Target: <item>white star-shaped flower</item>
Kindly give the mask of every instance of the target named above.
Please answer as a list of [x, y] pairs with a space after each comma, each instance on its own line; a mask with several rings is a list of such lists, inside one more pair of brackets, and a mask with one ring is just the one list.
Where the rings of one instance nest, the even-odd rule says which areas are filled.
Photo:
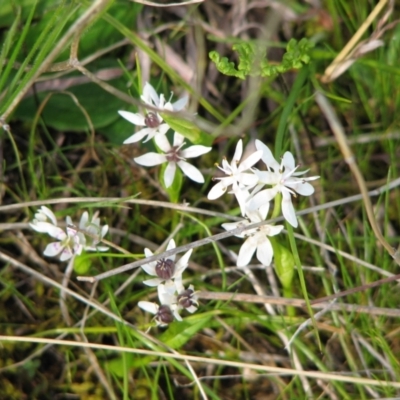
[[[244, 231], [236, 236], [242, 238], [247, 238], [241, 247], [238, 255], [237, 264], [238, 267], [242, 267], [248, 265], [255, 251], [256, 253], [256, 257], [263, 265], [268, 266], [271, 264], [273, 253], [273, 249], [268, 236], [274, 236], [278, 234], [282, 231], [283, 227], [282, 225], [273, 226], [267, 224], [260, 227]], [[266, 203], [260, 210], [251, 212], [247, 211], [248, 219], [233, 223], [226, 223], [222, 225], [223, 228], [229, 231], [237, 228], [259, 222], [264, 221], [268, 213], [269, 207]]]
[[177, 311], [181, 309], [186, 309], [190, 313], [194, 313], [198, 308], [198, 296], [194, 289], [193, 285], [190, 285], [187, 290], [184, 287], [182, 281], [182, 275], [179, 275], [174, 281], [176, 289], [177, 295], [176, 297]]
[[243, 161], [241, 163], [240, 161], [243, 151], [243, 145], [242, 140], [239, 140], [236, 147], [234, 155], [230, 164], [224, 158], [222, 162], [222, 167], [218, 166], [218, 168], [229, 176], [215, 179], [219, 181], [210, 191], [207, 197], [211, 200], [215, 200], [224, 194], [228, 187], [232, 185], [232, 191], [229, 193], [234, 193], [238, 201], [243, 215], [245, 215], [245, 204], [249, 194], [248, 189], [253, 187], [258, 183], [258, 179], [251, 168], [261, 159], [262, 151], [257, 151], [253, 153]]
[[[320, 176], [306, 177], [299, 178], [298, 176], [305, 174], [308, 170], [301, 172], [296, 172], [298, 166], [295, 166], [294, 156], [289, 152], [285, 152], [283, 156], [280, 164], [276, 161], [268, 147], [260, 141], [256, 139], [256, 148], [262, 151], [262, 161], [267, 165], [268, 171], [255, 171], [260, 183], [255, 189], [256, 193], [249, 201], [247, 206], [250, 211], [256, 210], [273, 199], [278, 193], [282, 193], [282, 212], [285, 219], [294, 227], [298, 226], [296, 215], [291, 199], [291, 195], [296, 196], [296, 193], [305, 196], [309, 196], [314, 193], [314, 187], [306, 181], [316, 180]], [[273, 186], [271, 188], [258, 191], [265, 184]]]
[[172, 147], [165, 135], [158, 135], [154, 138], [157, 145], [165, 154], [151, 152], [135, 158], [134, 161], [143, 166], [153, 166], [168, 162], [167, 166], [164, 173], [164, 181], [166, 188], [172, 185], [174, 179], [177, 165], [182, 171], [182, 172], [192, 180], [199, 183], [204, 183], [204, 178], [201, 172], [197, 168], [185, 161], [186, 158], [193, 158], [204, 154], [210, 151], [212, 147], [209, 147], [198, 145], [191, 146], [181, 151], [182, 146], [185, 144], [183, 136], [176, 132], [175, 131], [173, 144]]
[[[123, 142], [125, 144], [137, 142], [147, 136], [146, 142], [157, 135], [165, 135], [169, 128], [168, 124], [164, 123], [162, 118], [158, 112], [150, 111], [143, 115], [139, 113], [134, 113], [126, 111], [117, 111], [121, 116], [133, 124], [140, 126], [144, 126], [144, 128], [135, 133]], [[146, 81], [141, 98], [143, 102], [160, 110], [179, 111], [183, 109], [188, 101], [187, 96], [174, 103], [166, 102], [163, 93], [159, 96], [151, 84]]]
[[[170, 256], [164, 259], [164, 258], [148, 263], [141, 265], [142, 269], [148, 274], [157, 277], [144, 281], [143, 283], [149, 286], [158, 286], [165, 282], [165, 287], [168, 292], [173, 294], [177, 289], [173, 280], [181, 276], [188, 265], [189, 259], [193, 250], [191, 248], [175, 263], [175, 255]], [[175, 242], [172, 238], [167, 247], [167, 251], [176, 247]], [[143, 249], [147, 258], [154, 254], [147, 248]]]
[[[89, 220], [89, 215], [87, 211], [84, 211], [80, 219], [79, 228], [81, 231], [78, 232], [80, 242], [83, 246], [84, 250], [89, 251], [107, 251], [109, 248], [106, 246], [100, 246], [99, 244], [104, 237], [108, 231], [108, 225], [104, 225], [103, 227], [100, 227], [100, 219], [97, 212], [94, 214], [91, 220]], [[85, 235], [86, 231], [89, 235]]]
[[[40, 210], [35, 214], [35, 218], [30, 224], [31, 228], [42, 233], [46, 233], [59, 241], [50, 243], [49, 243], [44, 250], [43, 254], [50, 257], [60, 255], [60, 261], [65, 261], [71, 258], [75, 254], [81, 254], [83, 247], [78, 236], [77, 231], [67, 226], [66, 231], [57, 226], [57, 221], [55, 215], [49, 208], [42, 206]], [[67, 225], [72, 224], [70, 217], [66, 218]]]
[[138, 306], [144, 310], [151, 313], [155, 315], [154, 318], [158, 326], [165, 326], [172, 322], [173, 322], [174, 318], [178, 320], [178, 321], [182, 321], [182, 319], [178, 312], [178, 307], [176, 303], [176, 296], [172, 294], [167, 290], [163, 284], [159, 284], [157, 289], [159, 299], [161, 306], [156, 303], [145, 301], [139, 301]]

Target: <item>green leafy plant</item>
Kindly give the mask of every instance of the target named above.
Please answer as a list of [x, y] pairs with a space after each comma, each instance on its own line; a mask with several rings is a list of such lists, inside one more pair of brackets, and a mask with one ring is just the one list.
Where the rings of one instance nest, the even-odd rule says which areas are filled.
[[285, 53], [280, 64], [271, 64], [267, 59], [261, 58], [262, 50], [254, 43], [246, 42], [234, 44], [232, 49], [238, 53], [239, 61], [237, 69], [234, 62], [230, 61], [227, 57], [222, 57], [215, 51], [211, 51], [209, 54], [210, 59], [214, 62], [218, 70], [222, 73], [229, 76], [234, 76], [243, 80], [248, 76], [259, 76], [263, 77], [272, 76], [276, 76], [292, 69], [300, 69], [304, 65], [309, 63], [311, 58], [309, 54], [310, 50], [313, 46], [313, 43], [304, 38], [299, 41], [291, 39], [287, 45]]

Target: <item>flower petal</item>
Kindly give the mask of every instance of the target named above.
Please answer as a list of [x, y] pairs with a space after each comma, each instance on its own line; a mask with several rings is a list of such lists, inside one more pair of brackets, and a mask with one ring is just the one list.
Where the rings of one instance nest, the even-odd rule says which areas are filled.
[[156, 135], [158, 136], [159, 133], [161, 135], [165, 135], [170, 128], [170, 126], [166, 123], [162, 123], [157, 129], [158, 134]]
[[160, 278], [154, 278], [152, 279], [151, 279], [143, 281], [144, 284], [153, 287], [155, 287], [162, 283], [164, 281]]
[[175, 318], [177, 321], [181, 321], [183, 320], [181, 316], [179, 315], [177, 307], [175, 306], [176, 307], [172, 307], [171, 309]]
[[100, 238], [102, 238], [107, 234], [109, 227], [108, 225], [104, 225], [101, 229]]
[[208, 194], [207, 197], [210, 200], [214, 200], [220, 197], [226, 192], [227, 188], [227, 186], [221, 181], [214, 185], [213, 187]]
[[[160, 94], [159, 98], [159, 102], [157, 106], [160, 109], [165, 109], [165, 99], [164, 94]], [[172, 109], [172, 104], [171, 107]]]
[[274, 225], [276, 226], [271, 225], [267, 225], [269, 229], [268, 230], [268, 236], [274, 236], [278, 234], [283, 230], [284, 226], [282, 225]]
[[166, 136], [167, 135], [156, 135], [155, 140], [156, 144], [164, 153], [168, 153], [171, 149], [172, 148]]
[[[74, 253], [72, 251], [69, 247], [65, 247], [61, 253], [60, 257], [60, 261], [64, 261], [68, 260], [72, 257]], [[78, 252], [77, 254], [79, 254]]]
[[146, 248], [145, 247], [144, 252], [146, 257], [149, 257], [153, 255], [153, 253], [150, 249]]
[[232, 189], [233, 189], [230, 193], [234, 193], [235, 196], [239, 204], [241, 211], [242, 216], [246, 216], [246, 211], [247, 199], [248, 201], [250, 195], [249, 191], [245, 189], [241, 189], [238, 185], [233, 185]]
[[257, 249], [256, 257], [263, 265], [268, 266], [270, 265], [272, 260], [273, 254], [273, 249], [271, 244], [268, 238], [264, 236], [263, 239], [259, 238]]
[[285, 170], [287, 170], [291, 171], [295, 169], [295, 161], [293, 156], [292, 153], [287, 151], [288, 152], [285, 152], [282, 158], [282, 164], [285, 168]]
[[176, 290], [177, 293], [179, 294], [185, 290], [182, 280], [182, 275], [179, 275], [174, 278], [174, 282]]
[[166, 157], [164, 154], [154, 153], [156, 152], [151, 152], [135, 158], [133, 160], [137, 163], [144, 166], [153, 166], [161, 164], [167, 161]]
[[179, 111], [183, 109], [186, 105], [188, 102], [188, 96], [185, 96], [173, 103], [172, 104], [173, 110], [175, 111]]
[[181, 168], [182, 172], [192, 180], [199, 183], [204, 183], [204, 178], [202, 174], [197, 168], [190, 164], [185, 161], [182, 160], [178, 162], [178, 166]]
[[246, 173], [244, 172], [239, 174], [241, 175], [237, 176], [237, 180], [238, 184], [250, 187], [256, 186], [259, 181], [258, 176], [253, 173]]
[[174, 239], [170, 239], [170, 240], [167, 247], [167, 251], [172, 249], [176, 248], [176, 244]]
[[54, 227], [53, 223], [41, 221], [35, 220], [33, 222], [29, 223], [30, 227], [36, 231], [42, 233], [48, 233], [48, 231], [52, 229], [53, 226]]
[[187, 268], [190, 257], [192, 253], [193, 249], [190, 249], [179, 259], [175, 265], [175, 269], [173, 277], [175, 277], [181, 275], [182, 275], [183, 271]]
[[192, 306], [186, 308], [186, 310], [190, 313], [195, 313], [193, 312], [197, 311], [198, 307], [197, 307], [193, 305], [190, 305]]
[[109, 250], [109, 247], [105, 246], [96, 246], [95, 250], [91, 250], [94, 251], [105, 252]]
[[[224, 229], [228, 231], [231, 230], [244, 226], [249, 225], [249, 221], [247, 220], [241, 220], [243, 221], [229, 223], [225, 223], [221, 225]], [[237, 237], [244, 238], [246, 234], [242, 233], [240, 234], [234, 235]]]
[[158, 285], [157, 289], [158, 293], [158, 297], [160, 302], [160, 304], [165, 305], [172, 306], [175, 302], [176, 304], [176, 296], [174, 296], [174, 294], [176, 290], [174, 282], [172, 280], [168, 280], [166, 284], [162, 284]]
[[[176, 246], [174, 239], [171, 239], [168, 244], [166, 251], [167, 249], [167, 251], [175, 248]], [[174, 255], [168, 256], [167, 259], [171, 259], [169, 260], [175, 261], [176, 255], [175, 253]]]
[[180, 147], [184, 141], [185, 139], [185, 137], [177, 132], [174, 133], [173, 146], [176, 147]]
[[138, 304], [139, 307], [144, 310], [152, 314], [156, 314], [158, 312], [159, 306], [155, 303], [150, 302], [146, 301], [139, 301]]
[[48, 229], [47, 233], [52, 237], [56, 239], [61, 241], [65, 239], [67, 236], [67, 235], [64, 230], [58, 227], [52, 225], [48, 227]]
[[277, 187], [273, 187], [275, 188], [267, 189], [263, 190], [259, 192], [249, 201], [248, 206], [249, 210], [254, 211], [252, 210], [257, 210], [261, 207], [266, 205], [268, 203], [275, 197], [279, 190]]
[[243, 143], [241, 139], [238, 142], [236, 147], [235, 150], [234, 156], [233, 156], [231, 164], [235, 164], [239, 163], [242, 156], [243, 150]]
[[152, 104], [152, 103], [157, 107], [158, 107], [160, 102], [159, 97], [153, 86], [150, 83], [146, 82], [143, 91], [141, 98], [144, 102], [148, 104]]
[[254, 253], [257, 247], [257, 242], [254, 236], [250, 236], [243, 244], [240, 249], [237, 261], [237, 266], [239, 267], [243, 267], [249, 264]]
[[157, 263], [158, 262], [154, 261], [149, 263], [143, 264], [142, 263], [141, 268], [149, 275], [153, 276], [157, 276], [155, 268]]
[[295, 210], [292, 203], [290, 194], [289, 192], [285, 190], [286, 191], [282, 191], [282, 213], [285, 219], [295, 228], [298, 226], [298, 222], [295, 214]]
[[180, 153], [182, 157], [187, 158], [192, 158], [197, 157], [204, 154], [208, 152], [212, 149], [212, 147], [208, 147], [201, 145], [195, 145], [181, 151]]
[[241, 171], [245, 171], [252, 167], [255, 164], [260, 160], [263, 153], [261, 152], [263, 151], [256, 151], [250, 155], [243, 161], [240, 163], [239, 170]]
[[84, 211], [81, 217], [79, 224], [79, 228], [82, 229], [87, 229], [89, 224], [89, 215], [87, 211]]
[[53, 225], [57, 225], [57, 220], [54, 214], [48, 207], [44, 206], [43, 205], [39, 211], [40, 214], [44, 214], [52, 223]]
[[46, 247], [43, 253], [45, 255], [49, 257], [53, 257], [56, 256], [63, 250], [64, 246], [62, 246], [60, 242], [52, 242], [54, 243], [49, 243]]
[[262, 158], [261, 156], [262, 161], [266, 164], [267, 168], [271, 168], [275, 171], [279, 171], [280, 166], [278, 162], [275, 159], [270, 149], [263, 143], [259, 140], [255, 140], [255, 145], [257, 149], [258, 150], [262, 150]]
[[[235, 222], [225, 223], [221, 225], [225, 230], [229, 231], [237, 228], [239, 226], [237, 225], [241, 223], [239, 220], [239, 222]], [[244, 219], [243, 221], [245, 221]]]
[[167, 188], [171, 186], [174, 180], [176, 169], [176, 163], [174, 162], [169, 162], [165, 170], [164, 175], [164, 179], [165, 187]]
[[299, 194], [305, 196], [309, 196], [313, 194], [315, 190], [313, 186], [307, 182], [301, 179], [295, 180], [297, 181], [290, 181], [285, 183], [285, 186], [291, 188]]
[[131, 123], [135, 125], [144, 126], [146, 125], [145, 121], [145, 117], [142, 115], [141, 114], [124, 111], [118, 111], [119, 114], [125, 119]]
[[258, 212], [259, 214], [260, 220], [265, 220], [268, 214], [270, 206], [270, 204], [271, 203], [267, 202], [263, 204], [258, 208]]
[[133, 143], [137, 142], [141, 140], [147, 135], [156, 130], [153, 128], [145, 127], [134, 134], [122, 142], [125, 144]]
[[256, 170], [255, 173], [258, 178], [260, 183], [270, 185], [275, 185], [279, 183], [280, 178], [280, 174], [275, 172], [269, 171], [260, 171]]

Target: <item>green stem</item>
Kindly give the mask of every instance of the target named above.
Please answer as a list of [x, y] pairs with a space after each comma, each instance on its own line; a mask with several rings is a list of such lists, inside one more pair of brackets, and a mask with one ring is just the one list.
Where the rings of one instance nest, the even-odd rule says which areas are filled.
[[294, 258], [298, 273], [302, 291], [309, 315], [310, 315], [317, 339], [320, 351], [322, 351], [322, 346], [313, 312], [308, 295], [304, 276], [299, 255], [297, 249], [292, 226], [288, 223], [286, 223], [286, 226], [293, 256]]

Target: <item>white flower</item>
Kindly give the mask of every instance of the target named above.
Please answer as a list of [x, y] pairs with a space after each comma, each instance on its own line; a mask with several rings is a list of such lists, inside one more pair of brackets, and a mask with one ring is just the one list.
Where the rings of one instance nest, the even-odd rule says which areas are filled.
[[144, 102], [150, 105], [155, 107], [160, 110], [177, 111], [181, 110], [186, 106], [188, 99], [186, 96], [173, 103], [169, 101], [165, 103], [165, 98], [162, 93], [159, 97], [152, 85], [147, 82], [146, 81], [141, 98]]
[[[42, 233], [46, 233], [59, 241], [48, 244], [44, 252], [45, 256], [55, 256], [61, 253], [60, 260], [63, 261], [70, 259], [75, 254], [80, 255], [83, 249], [90, 251], [105, 251], [109, 248], [102, 246], [98, 246], [98, 244], [108, 231], [108, 226], [100, 227], [100, 220], [95, 213], [90, 222], [88, 212], [85, 211], [82, 215], [79, 226], [79, 230], [74, 228], [74, 224], [69, 216], [66, 217], [66, 224], [67, 226], [65, 231], [61, 228], [57, 226], [57, 220], [54, 214], [49, 208], [42, 206], [36, 213], [34, 218], [30, 225], [34, 230]], [[84, 235], [87, 231], [88, 235]]]
[[193, 313], [197, 310], [198, 306], [198, 296], [194, 289], [193, 285], [190, 285], [188, 289], [185, 289], [182, 282], [182, 276], [178, 276], [174, 281], [177, 293], [176, 300], [178, 310], [182, 309], [186, 309], [188, 312]]
[[141, 165], [148, 166], [153, 166], [168, 162], [168, 165], [165, 170], [164, 175], [164, 180], [166, 188], [172, 185], [174, 179], [177, 165], [181, 169], [184, 174], [194, 181], [200, 183], [204, 183], [204, 178], [200, 171], [197, 168], [185, 161], [186, 158], [192, 158], [197, 157], [210, 151], [212, 147], [209, 147], [198, 145], [191, 146], [181, 151], [181, 147], [185, 144], [183, 136], [176, 132], [175, 131], [173, 146], [171, 146], [166, 136], [164, 135], [157, 135], [155, 139], [157, 146], [166, 154], [151, 152], [135, 158], [134, 161]]
[[161, 305], [154, 303], [146, 301], [142, 301], [138, 302], [138, 306], [144, 310], [151, 313], [155, 315], [154, 319], [158, 326], [165, 326], [172, 322], [174, 318], [182, 322], [182, 319], [177, 311], [176, 297], [167, 290], [164, 285], [160, 284], [157, 289], [158, 289], [158, 294], [159, 300]]
[[[237, 266], [242, 267], [248, 265], [255, 251], [257, 259], [265, 266], [269, 266], [271, 263], [273, 255], [273, 249], [268, 236], [274, 236], [278, 234], [282, 231], [283, 227], [282, 225], [273, 226], [267, 224], [260, 227], [244, 231], [240, 234], [236, 235], [238, 237], [247, 238], [240, 249], [237, 261]], [[247, 211], [247, 215], [250, 219], [232, 223], [226, 223], [222, 225], [223, 228], [229, 231], [237, 228], [259, 222], [264, 221], [268, 213], [269, 207], [265, 204], [260, 210], [252, 212]]]
[[157, 113], [151, 112], [147, 113], [145, 116], [138, 113], [134, 113], [126, 111], [117, 111], [121, 116], [130, 122], [135, 125], [142, 126], [146, 126], [122, 142], [125, 144], [133, 143], [137, 142], [141, 140], [147, 135], [147, 139], [143, 141], [146, 142], [151, 139], [155, 136], [159, 134], [164, 135], [168, 131], [169, 127], [166, 123], [162, 123], [162, 119]]
[[307, 171], [297, 172], [293, 155], [289, 152], [285, 152], [283, 156], [280, 165], [274, 158], [269, 148], [260, 141], [256, 139], [256, 148], [262, 151], [262, 161], [267, 165], [268, 171], [255, 171], [261, 185], [257, 186], [255, 189], [256, 192], [265, 184], [273, 186], [271, 188], [260, 191], [254, 195], [247, 205], [250, 211], [256, 210], [273, 199], [278, 193], [282, 193], [282, 212], [285, 219], [294, 227], [298, 226], [296, 215], [291, 199], [291, 195], [296, 196], [296, 193], [305, 196], [309, 196], [314, 193], [314, 187], [306, 181], [318, 179], [319, 176], [300, 178], [296, 177], [308, 172]]
[[[96, 211], [92, 218], [90, 222], [89, 215], [87, 211], [82, 214], [79, 225], [79, 229], [85, 232], [78, 232], [80, 242], [83, 246], [86, 251], [107, 251], [109, 248], [105, 246], [100, 246], [98, 245], [104, 237], [108, 231], [108, 225], [104, 225], [103, 227], [100, 227], [100, 220]], [[85, 235], [86, 231], [89, 235]]]
[[260, 160], [263, 151], [258, 150], [245, 159], [244, 161], [240, 162], [242, 156], [243, 148], [242, 140], [238, 141], [234, 155], [230, 164], [224, 158], [222, 162], [222, 167], [218, 166], [218, 168], [229, 176], [220, 178], [214, 178], [214, 180], [220, 180], [210, 191], [208, 195], [208, 199], [213, 200], [217, 199], [225, 193], [228, 187], [232, 185], [232, 191], [229, 193], [234, 193], [238, 201], [243, 215], [245, 215], [245, 203], [249, 195], [248, 188], [254, 187], [258, 182], [258, 178], [250, 168]]
[[[173, 294], [176, 290], [175, 284], [172, 279], [180, 277], [187, 266], [193, 249], [190, 249], [175, 263], [175, 255], [145, 264], [141, 266], [146, 273], [157, 277], [144, 281], [143, 283], [149, 286], [158, 286], [164, 282], [165, 282], [165, 290]], [[172, 238], [167, 247], [167, 251], [176, 247], [175, 242]], [[153, 255], [150, 249], [145, 248], [144, 251], [147, 258]]]
[[35, 214], [35, 216], [33, 220], [30, 224], [31, 228], [39, 232], [43, 233], [47, 233], [49, 229], [53, 226], [57, 226], [57, 220], [54, 214], [50, 209], [45, 206], [42, 206]]
[[[164, 123], [162, 118], [158, 112], [152, 111], [147, 112], [145, 115], [124, 111], [117, 111], [121, 116], [133, 124], [146, 127], [135, 133], [123, 142], [125, 144], [137, 142], [141, 140], [146, 136], [148, 137], [144, 142], [148, 141], [157, 135], [165, 135], [169, 128], [168, 124]], [[170, 101], [166, 102], [163, 93], [159, 97], [152, 85], [147, 82], [146, 81], [141, 98], [143, 102], [160, 110], [179, 111], [183, 109], [187, 102], [188, 98], [185, 97], [172, 104]]]
[[44, 250], [43, 254], [50, 257], [56, 256], [60, 254], [60, 261], [65, 261], [69, 259], [74, 255], [78, 255], [81, 254], [83, 247], [80, 242], [79, 237], [74, 229], [67, 227], [65, 233], [61, 228], [55, 227], [47, 232], [51, 236], [58, 240], [58, 242], [54, 242], [47, 245], [46, 249]]
[[[35, 214], [35, 218], [30, 224], [31, 228], [42, 233], [46, 233], [59, 241], [50, 243], [49, 243], [43, 253], [45, 255], [51, 257], [56, 256], [60, 254], [60, 261], [65, 261], [71, 258], [75, 254], [80, 255], [83, 248], [80, 242], [79, 236], [77, 235], [77, 231], [67, 226], [66, 232], [61, 228], [57, 226], [57, 221], [55, 215], [49, 208], [42, 206], [40, 210]], [[69, 216], [66, 220], [68, 226], [72, 221]]]

